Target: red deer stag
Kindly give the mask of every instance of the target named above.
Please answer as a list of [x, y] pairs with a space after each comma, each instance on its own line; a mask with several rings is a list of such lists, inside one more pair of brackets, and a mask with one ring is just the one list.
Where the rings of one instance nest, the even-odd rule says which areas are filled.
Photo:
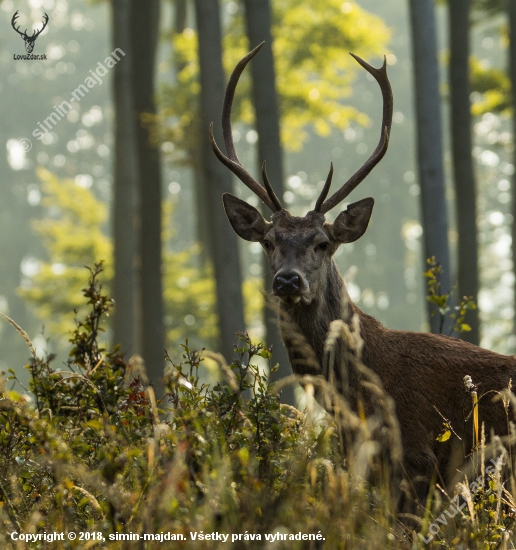
[[[260, 45], [244, 57], [236, 66], [227, 86], [222, 115], [223, 134], [228, 156], [224, 155], [217, 146], [210, 127], [210, 140], [216, 156], [272, 210], [271, 221], [267, 221], [256, 208], [230, 194], [223, 194], [224, 209], [234, 230], [242, 239], [260, 243], [268, 257], [273, 275], [273, 293], [278, 299], [281, 313], [296, 326], [313, 349], [319, 365], [324, 365], [325, 342], [331, 321], [340, 319], [349, 324], [354, 316], [358, 319], [363, 346], [361, 356], [362, 363], [379, 376], [387, 393], [393, 398], [400, 427], [404, 458], [403, 467], [409, 479], [423, 478], [428, 480], [437, 466], [445, 482], [450, 480], [457, 465], [456, 449], [452, 454], [452, 441], [440, 442], [436, 440], [443, 428], [443, 417], [447, 418], [455, 430], [463, 433], [465, 439], [459, 446], [468, 452], [472, 447], [471, 398], [465, 399], [464, 376], [470, 375], [484, 397], [479, 402], [479, 417], [488, 435], [492, 429], [499, 435], [507, 434], [507, 418], [502, 402], [492, 403], [493, 393], [507, 388], [511, 378], [516, 379], [516, 359], [486, 350], [461, 340], [441, 335], [387, 329], [372, 317], [362, 312], [350, 299], [333, 257], [339, 245], [356, 241], [366, 232], [375, 200], [367, 198], [351, 204], [331, 223], [325, 222], [325, 213], [339, 204], [369, 173], [387, 151], [392, 120], [393, 100], [385, 62], [379, 70], [352, 54], [359, 64], [373, 76], [380, 86], [383, 98], [383, 120], [379, 144], [368, 160], [343, 186], [327, 199], [333, 172], [332, 166], [323, 189], [313, 209], [303, 217], [292, 216], [282, 205], [272, 189], [263, 164], [262, 174], [265, 186], [260, 185], [244, 168], [239, 161], [233, 144], [230, 116], [234, 94], [240, 75], [251, 58], [259, 51]], [[297, 374], [321, 375], [322, 368], [304, 360], [289, 338], [287, 331], [281, 331], [293, 371]], [[357, 380], [349, 376], [344, 385], [338, 371], [328, 379], [336, 381], [339, 392], [348, 397], [356, 407]], [[420, 495], [425, 493], [425, 488], [416, 490]]]

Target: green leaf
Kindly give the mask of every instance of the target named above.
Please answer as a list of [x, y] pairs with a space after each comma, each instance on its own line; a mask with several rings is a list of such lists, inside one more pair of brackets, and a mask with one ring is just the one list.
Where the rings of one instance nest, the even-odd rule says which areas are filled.
[[94, 419], [85, 423], [85, 425], [95, 430], [100, 430], [103, 428], [103, 424], [100, 420]]
[[261, 351], [256, 354], [257, 355], [265, 359], [270, 359], [271, 355], [270, 351], [267, 349], [262, 349]]
[[78, 504], [78, 507], [81, 508], [85, 507], [88, 504], [90, 504], [90, 500], [86, 497], [85, 497], [81, 499]]
[[448, 440], [451, 436], [451, 430], [447, 429], [440, 435], [435, 439], [439, 442], [444, 442]]

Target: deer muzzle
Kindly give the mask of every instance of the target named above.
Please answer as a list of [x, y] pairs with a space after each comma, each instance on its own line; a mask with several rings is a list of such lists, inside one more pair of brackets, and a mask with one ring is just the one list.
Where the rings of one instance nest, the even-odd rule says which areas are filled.
[[293, 270], [280, 270], [275, 276], [273, 280], [273, 293], [279, 297], [300, 297], [304, 287], [303, 280], [300, 274]]

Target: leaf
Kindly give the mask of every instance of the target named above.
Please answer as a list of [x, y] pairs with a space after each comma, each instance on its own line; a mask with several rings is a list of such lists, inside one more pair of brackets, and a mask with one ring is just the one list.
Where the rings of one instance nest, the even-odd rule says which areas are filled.
[[265, 359], [270, 359], [271, 355], [270, 351], [266, 349], [263, 349], [259, 352], [255, 354]]
[[78, 506], [80, 508], [82, 508], [89, 504], [90, 504], [90, 502], [89, 498], [85, 497], [84, 497], [79, 501]]
[[444, 442], [448, 440], [451, 436], [451, 430], [447, 429], [440, 435], [435, 439], [439, 442]]
[[9, 390], [7, 393], [7, 396], [11, 401], [16, 402], [20, 402], [22, 398], [21, 394], [13, 390]]
[[103, 424], [100, 420], [94, 419], [91, 420], [85, 423], [85, 425], [93, 429], [94, 430], [102, 430], [103, 426]]
[[460, 331], [463, 332], [467, 332], [471, 331], [471, 327], [467, 324], [466, 323], [462, 323], [460, 326]]

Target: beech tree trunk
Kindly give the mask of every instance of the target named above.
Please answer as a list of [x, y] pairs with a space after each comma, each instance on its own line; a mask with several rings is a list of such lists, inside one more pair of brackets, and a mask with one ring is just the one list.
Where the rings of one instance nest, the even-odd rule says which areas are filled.
[[[265, 44], [249, 65], [252, 77], [252, 94], [256, 117], [256, 128], [258, 135], [258, 173], [261, 173], [261, 163], [266, 160], [267, 172], [276, 195], [282, 200], [284, 192], [283, 153], [281, 148], [278, 98], [276, 88], [271, 29], [272, 23], [270, 0], [244, 0], [247, 32], [251, 50], [264, 40]], [[278, 316], [273, 302], [264, 307], [264, 322], [266, 329], [266, 344], [272, 347], [271, 366], [279, 362], [279, 368], [275, 375], [275, 379], [283, 378], [291, 374], [287, 353], [279, 335]], [[262, 261], [265, 287], [268, 290], [272, 288], [272, 277], [268, 261], [264, 254]], [[294, 387], [288, 386], [282, 393], [282, 401], [294, 405]], [[266, 217], [270, 217], [270, 212], [264, 212]]]
[[159, 32], [160, 0], [132, 0], [132, 10], [131, 31], [133, 38], [133, 90], [135, 102], [135, 112], [137, 133], [140, 217], [139, 239], [142, 354], [146, 364], [147, 372], [158, 394], [162, 392], [162, 380], [164, 365], [164, 349], [165, 343], [163, 318], [164, 312], [162, 288], [161, 255], [161, 221], [162, 181], [160, 151], [151, 141], [148, 129], [142, 124], [141, 117], [142, 113], [155, 113], [155, 63]]
[[[449, 74], [450, 104], [450, 120], [452, 143], [453, 177], [454, 181], [458, 239], [458, 298], [471, 296], [476, 302], [479, 288], [478, 261], [478, 245], [476, 219], [476, 189], [472, 153], [472, 145], [469, 64], [470, 45], [469, 38], [471, 0], [448, 0], [449, 16], [449, 31], [450, 51]], [[460, 338], [478, 345], [480, 340], [478, 308], [468, 313], [467, 321], [471, 328], [470, 332], [461, 333]]]
[[[204, 192], [205, 186], [203, 182], [203, 172], [201, 168], [201, 151], [197, 148], [189, 152], [193, 176], [194, 198], [196, 217], [196, 240], [201, 245], [200, 258], [200, 267], [205, 270], [211, 260], [212, 265], [214, 259], [210, 256], [209, 237], [210, 230], [207, 223], [207, 215], [206, 211], [209, 206]], [[187, 4], [186, 0], [175, 0], [174, 5], [175, 9], [174, 16], [174, 33], [181, 34], [185, 30], [187, 21]], [[185, 67], [175, 59], [175, 70], [177, 74]], [[200, 140], [206, 136], [200, 136]]]
[[186, 25], [187, 11], [187, 0], [175, 0], [174, 5], [175, 10], [174, 17], [174, 32], [177, 34], [182, 33], [184, 30]]
[[200, 159], [205, 189], [200, 191], [204, 193], [208, 203], [207, 214], [208, 219], [210, 256], [214, 259], [214, 271], [216, 282], [216, 293], [221, 342], [220, 349], [228, 361], [234, 356], [233, 346], [237, 343], [236, 332], [245, 330], [243, 310], [242, 285], [237, 238], [225, 214], [222, 203], [222, 193], [232, 191], [232, 180], [231, 173], [216, 157], [211, 148], [208, 135], [210, 122], [214, 122], [214, 131], [216, 139], [219, 144], [223, 143], [221, 132], [221, 117], [225, 86], [225, 78], [222, 65], [221, 26], [218, 0], [195, 0], [199, 48], [200, 82], [201, 86], [200, 105], [201, 136], [200, 147], [201, 155]]
[[[513, 124], [513, 165], [516, 169], [516, 2], [510, 0], [508, 9], [510, 41], [509, 42], [509, 74], [511, 82], [512, 92]], [[513, 203], [512, 208], [513, 219], [512, 232], [513, 270], [516, 272], [516, 170], [513, 175], [512, 196]], [[514, 313], [513, 330], [516, 334], [516, 286], [515, 284], [514, 299]]]
[[[418, 172], [421, 191], [421, 213], [423, 229], [425, 269], [426, 271], [426, 258], [434, 255], [444, 270], [441, 279], [441, 286], [446, 293], [450, 288], [450, 259], [448, 243], [448, 223], [443, 162], [441, 113], [434, 4], [433, 0], [410, 0], [410, 7], [415, 93]], [[428, 304], [430, 326], [433, 333], [439, 333], [440, 321], [438, 315], [431, 316], [432, 305]], [[449, 329], [449, 321], [444, 327], [445, 334]]]
[[135, 298], [136, 298], [136, 243], [138, 168], [136, 129], [134, 122], [134, 101], [132, 85], [132, 50], [130, 30], [131, 0], [112, 0], [112, 26], [113, 48], [119, 48], [127, 55], [114, 68], [113, 90], [115, 114], [114, 130], [115, 136], [114, 170], [113, 227], [114, 255], [114, 272], [113, 295], [115, 302], [113, 330], [113, 339], [115, 344], [120, 344], [121, 350], [127, 357], [140, 352], [137, 339]]

